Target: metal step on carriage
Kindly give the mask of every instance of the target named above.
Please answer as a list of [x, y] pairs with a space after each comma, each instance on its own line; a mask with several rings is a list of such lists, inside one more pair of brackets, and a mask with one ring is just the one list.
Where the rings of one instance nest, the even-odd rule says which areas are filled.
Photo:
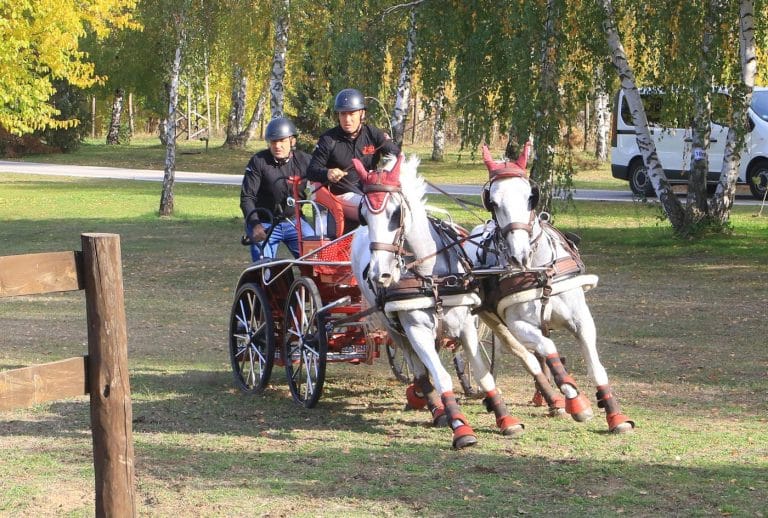
[[[345, 221], [340, 204], [325, 186], [315, 188], [313, 200], [301, 200], [298, 191], [299, 178], [291, 177], [294, 195], [289, 201], [294, 210], [294, 222], [302, 217], [315, 226], [315, 236], [302, 236], [300, 224], [296, 224], [299, 241], [300, 257], [262, 259], [252, 263], [241, 274], [236, 285], [229, 326], [229, 353], [236, 386], [244, 393], [258, 394], [267, 387], [275, 364], [285, 368], [288, 386], [294, 400], [307, 408], [313, 408], [321, 398], [328, 362], [364, 363], [371, 364], [384, 346], [393, 374], [402, 382], [411, 383], [409, 370], [401, 352], [393, 346], [385, 330], [376, 328], [366, 316], [372, 312], [366, 307], [352, 272], [349, 254], [354, 233]], [[477, 392], [471, 372], [459, 351], [450, 348], [445, 354], [450, 356], [465, 394], [473, 397]], [[492, 334], [484, 332], [488, 362], [493, 366], [495, 349]], [[271, 222], [271, 214], [259, 214], [265, 218]]]

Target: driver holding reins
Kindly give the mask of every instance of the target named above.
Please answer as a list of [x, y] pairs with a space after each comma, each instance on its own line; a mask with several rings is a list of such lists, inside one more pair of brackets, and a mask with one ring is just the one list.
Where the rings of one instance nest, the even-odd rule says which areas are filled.
[[352, 158], [358, 158], [368, 170], [375, 170], [381, 157], [389, 154], [398, 155], [400, 150], [387, 134], [381, 130], [365, 123], [366, 104], [363, 94], [355, 89], [348, 88], [340, 91], [335, 98], [334, 109], [338, 117], [339, 124], [321, 135], [313, 152], [306, 177], [311, 181], [329, 184], [330, 191], [341, 201], [345, 218], [358, 221], [358, 209], [361, 199], [361, 185], [360, 180], [352, 165]]
[[[253, 262], [261, 258], [261, 249], [254, 243], [261, 243], [264, 257], [275, 258], [281, 241], [285, 243], [295, 258], [299, 256], [298, 234], [295, 225], [294, 209], [287, 206], [287, 199], [293, 196], [292, 185], [287, 179], [292, 176], [300, 177], [299, 192], [303, 198], [306, 185], [306, 170], [311, 157], [308, 153], [295, 149], [297, 130], [293, 122], [285, 117], [278, 117], [268, 123], [265, 133], [265, 139], [268, 143], [268, 148], [253, 155], [246, 166], [241, 189], [240, 204], [245, 220], [246, 230], [251, 240], [251, 253]], [[313, 228], [302, 219], [302, 236], [314, 236]], [[261, 220], [265, 213], [257, 209], [265, 209], [273, 215], [274, 222]], [[272, 225], [276, 226], [268, 236], [268, 231]]]

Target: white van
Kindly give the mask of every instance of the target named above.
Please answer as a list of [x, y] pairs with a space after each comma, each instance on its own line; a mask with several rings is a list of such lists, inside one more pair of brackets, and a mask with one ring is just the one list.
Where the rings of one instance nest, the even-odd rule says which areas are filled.
[[[651, 135], [655, 142], [658, 155], [670, 184], [687, 184], [690, 169], [692, 138], [692, 128], [682, 128], [673, 120], [665, 120], [662, 106], [666, 96], [657, 89], [640, 89]], [[629, 182], [631, 190], [637, 195], [654, 196], [654, 192], [636, 142], [636, 135], [629, 108], [624, 96], [624, 90], [620, 90], [616, 97], [615, 108], [612, 116], [611, 155], [612, 176]], [[754, 197], [762, 200], [768, 187], [768, 87], [755, 87], [751, 105], [748, 111], [749, 127], [739, 165], [738, 184], [748, 184]], [[725, 144], [728, 128], [716, 122], [719, 113], [724, 113], [728, 104], [727, 94], [721, 92], [713, 95], [713, 121], [711, 125], [709, 155], [708, 191], [714, 192], [721, 172]]]

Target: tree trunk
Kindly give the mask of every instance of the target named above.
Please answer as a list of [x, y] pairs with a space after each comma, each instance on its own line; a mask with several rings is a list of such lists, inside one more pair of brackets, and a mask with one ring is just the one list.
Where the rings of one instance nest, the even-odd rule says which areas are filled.
[[594, 108], [595, 112], [594, 116], [595, 122], [595, 157], [602, 161], [608, 160], [610, 121], [610, 97], [605, 87], [605, 72], [602, 65], [595, 70], [595, 76], [596, 90]]
[[392, 129], [393, 133], [392, 138], [398, 146], [402, 147], [404, 136], [405, 126], [409, 109], [412, 67], [413, 68], [416, 43], [416, 9], [412, 7], [411, 11], [410, 22], [406, 47], [401, 64], [400, 73], [396, 93], [396, 100], [391, 122]]
[[106, 144], [111, 145], [115, 145], [120, 143], [120, 136], [119, 136], [124, 99], [124, 90], [121, 88], [116, 88], [112, 108], [109, 129], [106, 138]]
[[96, 97], [94, 94], [91, 98], [91, 137], [94, 138], [96, 137]]
[[232, 84], [231, 105], [227, 121], [226, 132], [226, 136], [224, 144], [225, 147], [239, 147], [237, 143], [238, 137], [242, 131], [244, 121], [245, 107], [245, 102], [247, 90], [247, 79], [241, 65], [234, 65], [232, 75]]
[[135, 121], [134, 114], [133, 97], [132, 92], [129, 92], [128, 97], [128, 124], [129, 136], [133, 136], [135, 132]]
[[692, 146], [690, 162], [690, 175], [688, 181], [687, 199], [688, 225], [693, 224], [703, 219], [708, 212], [706, 185], [709, 168], [709, 155], [711, 128], [710, 122], [712, 113], [711, 94], [713, 86], [711, 66], [710, 62], [711, 56], [710, 52], [713, 39], [713, 29], [712, 23], [717, 23], [717, 8], [710, 2], [705, 19], [702, 36], [700, 61], [697, 68], [696, 79], [694, 87], [694, 117], [692, 131]]
[[174, 198], [173, 189], [175, 176], [176, 140], [176, 116], [179, 93], [179, 86], [181, 70], [182, 50], [186, 38], [185, 17], [182, 13], [179, 25], [179, 37], [171, 69], [169, 89], [169, 110], [166, 125], [166, 155], [162, 191], [159, 212], [160, 216], [172, 216], [174, 208]]
[[678, 231], [682, 231], [685, 223], [684, 209], [675, 195], [667, 179], [657, 154], [655, 144], [650, 135], [647, 119], [639, 92], [637, 88], [634, 74], [629, 64], [618, 34], [611, 0], [601, 0], [605, 16], [603, 23], [603, 28], [611, 54], [611, 61], [619, 76], [621, 85], [630, 108], [632, 120], [636, 130], [638, 147], [642, 154], [649, 178], [658, 196], [662, 206], [673, 228]]
[[290, 0], [282, 0], [282, 6], [276, 20], [275, 31], [275, 43], [269, 88], [270, 94], [270, 106], [272, 119], [283, 116], [284, 96], [284, 84], [286, 65], [286, 59], [288, 40]]
[[239, 147], [245, 147], [248, 142], [254, 137], [260, 124], [263, 120], [264, 110], [266, 102], [267, 93], [265, 89], [261, 94], [248, 124], [244, 130], [240, 133], [238, 141], [241, 143]]
[[728, 223], [735, 196], [735, 190], [738, 173], [740, 154], [738, 150], [742, 148], [747, 129], [747, 110], [751, 103], [757, 68], [757, 61], [754, 18], [754, 0], [741, 0], [739, 16], [739, 36], [742, 83], [740, 91], [734, 92], [737, 101], [734, 107], [734, 120], [736, 127], [730, 127], [727, 136], [720, 178], [716, 193], [713, 199], [711, 211], [712, 216], [723, 224]]
[[442, 82], [438, 89], [436, 98], [434, 102], [434, 106], [435, 122], [433, 132], [433, 143], [431, 161], [444, 161], [445, 141], [445, 84]]
[[538, 182], [540, 189], [540, 198], [539, 205], [542, 211], [550, 211], [554, 187], [554, 167], [555, 151], [559, 138], [559, 103], [560, 95], [558, 89], [559, 32], [560, 18], [563, 8], [563, 0], [547, 0], [547, 18], [544, 29], [541, 45], [541, 74], [539, 80], [539, 87], [541, 99], [539, 107], [540, 115], [536, 120], [534, 132], [535, 160], [532, 169], [532, 178]]

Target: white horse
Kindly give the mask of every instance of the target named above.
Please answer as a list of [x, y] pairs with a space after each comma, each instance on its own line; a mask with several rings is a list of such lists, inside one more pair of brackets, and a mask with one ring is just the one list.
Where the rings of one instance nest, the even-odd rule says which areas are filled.
[[[398, 326], [407, 337], [419, 361], [413, 362], [422, 388], [430, 385], [424, 367], [428, 370], [442, 403], [453, 433], [453, 446], [458, 449], [475, 444], [478, 438], [457, 404], [451, 377], [440, 361], [435, 341], [445, 338], [460, 340], [485, 395], [486, 408], [495, 413], [497, 424], [503, 435], [516, 436], [522, 435], [524, 425], [509, 414], [486, 364], [479, 353], [475, 316], [470, 311], [480, 303], [479, 296], [462, 285], [467, 273], [454, 246], [446, 246], [440, 233], [430, 224], [423, 201], [426, 191], [425, 182], [415, 173], [420, 160], [415, 156], [404, 162], [402, 155], [395, 160], [389, 160], [383, 171], [366, 171], [359, 161], [354, 161], [357, 172], [363, 181], [364, 195], [360, 209], [361, 228], [357, 230], [352, 243], [351, 264], [362, 293], [370, 305], [376, 305], [387, 315], [388, 326], [396, 332]], [[416, 258], [410, 264], [404, 264], [410, 258]]]
[[483, 203], [493, 216], [493, 221], [472, 230], [473, 235], [485, 232], [489, 235], [490, 251], [484, 247], [475, 247], [468, 251], [476, 267], [497, 264], [507, 268], [509, 273], [487, 283], [484, 292], [485, 302], [504, 318], [507, 327], [518, 340], [544, 358], [557, 385], [566, 398], [566, 411], [579, 421], [592, 417], [591, 405], [563, 366], [554, 343], [549, 337], [549, 329], [566, 329], [576, 338], [587, 363], [588, 373], [596, 387], [598, 407], [605, 409], [609, 430], [615, 433], [623, 433], [634, 429], [634, 422], [621, 412], [618, 401], [611, 389], [606, 371], [599, 359], [596, 344], [596, 327], [583, 293], [597, 284], [597, 276], [584, 274], [584, 269], [575, 247], [565, 236], [536, 214], [535, 209], [538, 199], [538, 189], [528, 177], [525, 168], [527, 148], [516, 162], [497, 163], [493, 160], [487, 147], [483, 145], [483, 157], [491, 178], [483, 193]]

